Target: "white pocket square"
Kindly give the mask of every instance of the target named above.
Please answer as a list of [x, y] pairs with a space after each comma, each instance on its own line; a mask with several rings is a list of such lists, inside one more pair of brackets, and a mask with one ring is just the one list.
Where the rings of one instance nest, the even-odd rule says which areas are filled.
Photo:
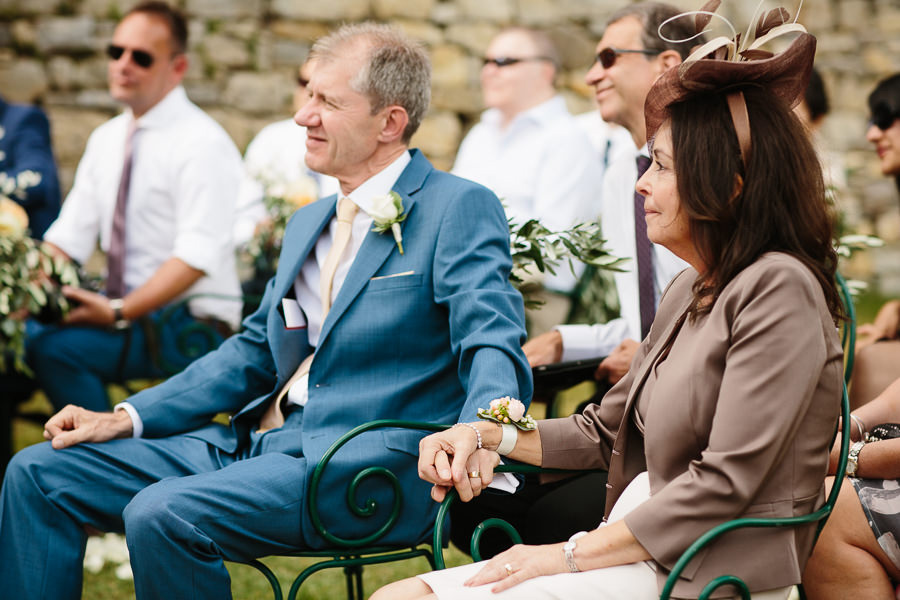
[[415, 271], [408, 271], [404, 272], [388, 275], [371, 277], [369, 281], [373, 281], [383, 279], [399, 277], [408, 276], [415, 274]]

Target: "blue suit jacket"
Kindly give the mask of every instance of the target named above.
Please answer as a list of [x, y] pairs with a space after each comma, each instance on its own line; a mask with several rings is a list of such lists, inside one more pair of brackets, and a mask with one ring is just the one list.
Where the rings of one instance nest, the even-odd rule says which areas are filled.
[[[281, 452], [306, 459], [309, 469], [297, 492], [304, 496], [314, 464], [338, 437], [358, 425], [374, 419], [394, 418], [445, 423], [476, 419], [476, 410], [496, 397], [510, 395], [529, 401], [532, 375], [520, 347], [525, 335], [522, 297], [508, 284], [510, 265], [508, 224], [498, 199], [485, 188], [434, 169], [416, 150], [393, 190], [399, 193], [408, 216], [402, 225], [404, 254], [400, 255], [392, 235], [369, 232], [325, 321], [309, 374], [309, 397], [300, 425], [267, 432], [262, 443], [262, 452]], [[287, 330], [280, 307], [323, 229], [334, 215], [336, 198], [331, 196], [299, 210], [288, 225], [276, 276], [269, 282], [259, 310], [245, 320], [244, 331], [167, 382], [130, 399], [144, 421], [144, 437], [156, 437], [188, 432], [229, 453], [245, 448], [268, 403], [311, 349], [305, 329]], [[365, 466], [386, 466], [398, 473], [404, 494], [400, 523], [383, 541], [418, 541], [428, 534], [428, 523], [437, 506], [429, 497], [429, 486], [419, 480], [415, 466], [421, 432], [390, 430], [368, 432], [342, 448], [326, 474], [321, 496], [329, 506], [325, 526], [338, 535], [354, 537], [369, 533], [375, 528], [347, 511], [343, 501], [349, 479]], [[360, 489], [359, 498], [374, 497], [382, 508], [388, 508], [390, 495], [382, 482], [370, 481]], [[305, 514], [303, 533], [311, 547], [322, 546]], [[220, 411], [234, 414], [230, 427], [208, 423]]]
[[41, 239], [46, 230], [59, 213], [61, 202], [57, 172], [51, 148], [49, 123], [43, 112], [37, 107], [25, 105], [9, 104], [0, 97], [0, 123], [5, 133], [0, 139], [0, 170], [13, 178], [24, 170], [33, 170], [42, 176], [39, 184], [26, 190], [24, 198], [12, 197], [27, 211], [32, 238]]

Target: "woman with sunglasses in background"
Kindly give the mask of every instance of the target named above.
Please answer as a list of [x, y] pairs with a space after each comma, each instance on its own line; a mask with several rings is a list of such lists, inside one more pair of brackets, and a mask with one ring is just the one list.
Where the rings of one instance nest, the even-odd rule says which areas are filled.
[[[861, 325], [858, 330], [857, 356], [850, 391], [851, 408], [855, 408], [873, 399], [900, 375], [900, 300], [896, 299], [885, 303], [879, 311], [873, 323]], [[870, 95], [868, 101], [871, 116], [866, 138], [874, 146], [880, 161], [882, 174], [893, 177], [900, 191], [900, 72], [881, 81]]]

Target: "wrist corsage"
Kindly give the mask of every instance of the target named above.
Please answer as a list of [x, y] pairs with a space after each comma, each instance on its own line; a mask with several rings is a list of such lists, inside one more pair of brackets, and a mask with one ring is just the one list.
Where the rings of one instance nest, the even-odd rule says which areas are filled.
[[519, 429], [528, 431], [536, 429], [537, 425], [535, 420], [530, 414], [526, 414], [526, 410], [524, 404], [519, 400], [506, 396], [491, 401], [488, 409], [479, 408], [477, 412], [478, 416], [482, 419], [496, 422], [502, 425], [513, 425]]
[[392, 233], [401, 255], [403, 254], [402, 235], [400, 225], [406, 218], [401, 198], [398, 193], [392, 191], [387, 194], [376, 197], [372, 199], [371, 208], [368, 212], [373, 218], [374, 223], [373, 230], [378, 233], [383, 233], [390, 230]]

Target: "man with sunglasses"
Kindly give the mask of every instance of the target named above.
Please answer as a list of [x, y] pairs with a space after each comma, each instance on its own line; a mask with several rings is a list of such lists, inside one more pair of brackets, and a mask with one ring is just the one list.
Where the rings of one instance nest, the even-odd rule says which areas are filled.
[[[620, 306], [621, 317], [604, 324], [584, 325], [559, 325], [553, 330], [530, 339], [523, 347], [531, 367], [556, 362], [607, 356], [594, 376], [603, 383], [616, 383], [627, 371], [642, 335], [641, 298], [638, 274], [636, 218], [643, 221], [644, 214], [635, 215], [635, 187], [638, 177], [637, 157], [648, 156], [644, 112], [645, 99], [657, 77], [686, 58], [693, 44], [702, 43], [699, 39], [679, 44], [659, 39], [658, 28], [664, 21], [682, 12], [674, 7], [654, 2], [642, 2], [624, 7], [609, 16], [604, 34], [597, 46], [596, 62], [586, 76], [586, 82], [594, 88], [603, 121], [621, 125], [630, 133], [634, 144], [630, 152], [619, 152], [603, 176], [600, 218], [603, 234], [613, 255], [630, 258], [625, 271], [614, 275]], [[514, 495], [483, 494], [470, 502], [453, 504], [451, 538], [459, 548], [467, 548], [474, 527], [487, 517], [498, 516], [512, 523], [522, 535], [525, 544], [560, 543], [576, 532], [596, 527], [595, 508], [605, 495], [605, 475], [594, 473], [575, 478], [541, 485], [537, 479], [529, 480]], [[671, 279], [688, 265], [663, 248], [645, 240], [651, 251], [652, 285], [644, 299], [654, 310], [662, 291]], [[510, 545], [505, 535], [488, 530], [482, 540], [482, 556], [492, 556]], [[664, 27], [666, 37], [676, 40], [689, 38], [695, 33], [693, 19], [681, 19]]]
[[[452, 173], [480, 183], [494, 191], [503, 201], [508, 216], [520, 225], [531, 219], [537, 219], [550, 230], [563, 230], [579, 222], [591, 221], [596, 218], [600, 188], [600, 175], [591, 142], [574, 120], [554, 85], [560, 61], [557, 51], [548, 36], [542, 32], [521, 28], [511, 28], [500, 33], [489, 44], [481, 73], [483, 100], [488, 108], [460, 145]], [[575, 285], [575, 278], [566, 267], [543, 278], [544, 289], [534, 295], [545, 303], [539, 309], [527, 311], [530, 333], [541, 333], [567, 317], [570, 305], [568, 294]]]
[[164, 307], [188, 295], [203, 294], [238, 297], [240, 293], [230, 235], [241, 168], [240, 155], [227, 133], [188, 99], [181, 84], [188, 66], [186, 57], [187, 27], [183, 16], [163, 2], [143, 2], [129, 11], [118, 25], [107, 48], [109, 89], [113, 98], [123, 104], [126, 111], [97, 128], [89, 138], [71, 190], [58, 217], [44, 237], [51, 250], [82, 263], [92, 255], [97, 244], [107, 253], [108, 270], [105, 294], [74, 288], [62, 289], [75, 306], [62, 324], [28, 323], [27, 361], [56, 410], [72, 403], [99, 411], [110, 408], [105, 386], [110, 381], [163, 375], [154, 357], [178, 368], [190, 361], [176, 350], [176, 332], [201, 318], [223, 333], [238, 323], [241, 305], [207, 296], [171, 312], [160, 330], [155, 329]]
[[[635, 186], [638, 176], [638, 156], [648, 157], [644, 112], [645, 99], [656, 78], [669, 68], [681, 63], [695, 44], [702, 43], [698, 38], [685, 43], [669, 42], [659, 37], [660, 24], [682, 12], [669, 5], [652, 2], [641, 2], [622, 8], [609, 16], [604, 34], [597, 46], [596, 61], [586, 76], [586, 82], [593, 87], [601, 116], [606, 121], [620, 125], [630, 133], [635, 146], [631, 153], [623, 152], [611, 163], [604, 176], [602, 196], [601, 225], [613, 255], [632, 259], [625, 271], [614, 275], [620, 306], [620, 317], [604, 324], [586, 325], [561, 325], [546, 334], [529, 340], [524, 348], [532, 366], [556, 362], [607, 356], [595, 375], [599, 381], [614, 385], [627, 371], [643, 331], [648, 328], [661, 293], [673, 276], [686, 267], [685, 263], [660, 246], [650, 245], [649, 272], [643, 291], [639, 279], [637, 250], [641, 242], [635, 227], [636, 218], [643, 219], [643, 214], [635, 215]], [[692, 19], [680, 19], [667, 24], [664, 29], [665, 37], [674, 40], [688, 39], [695, 33]]]

